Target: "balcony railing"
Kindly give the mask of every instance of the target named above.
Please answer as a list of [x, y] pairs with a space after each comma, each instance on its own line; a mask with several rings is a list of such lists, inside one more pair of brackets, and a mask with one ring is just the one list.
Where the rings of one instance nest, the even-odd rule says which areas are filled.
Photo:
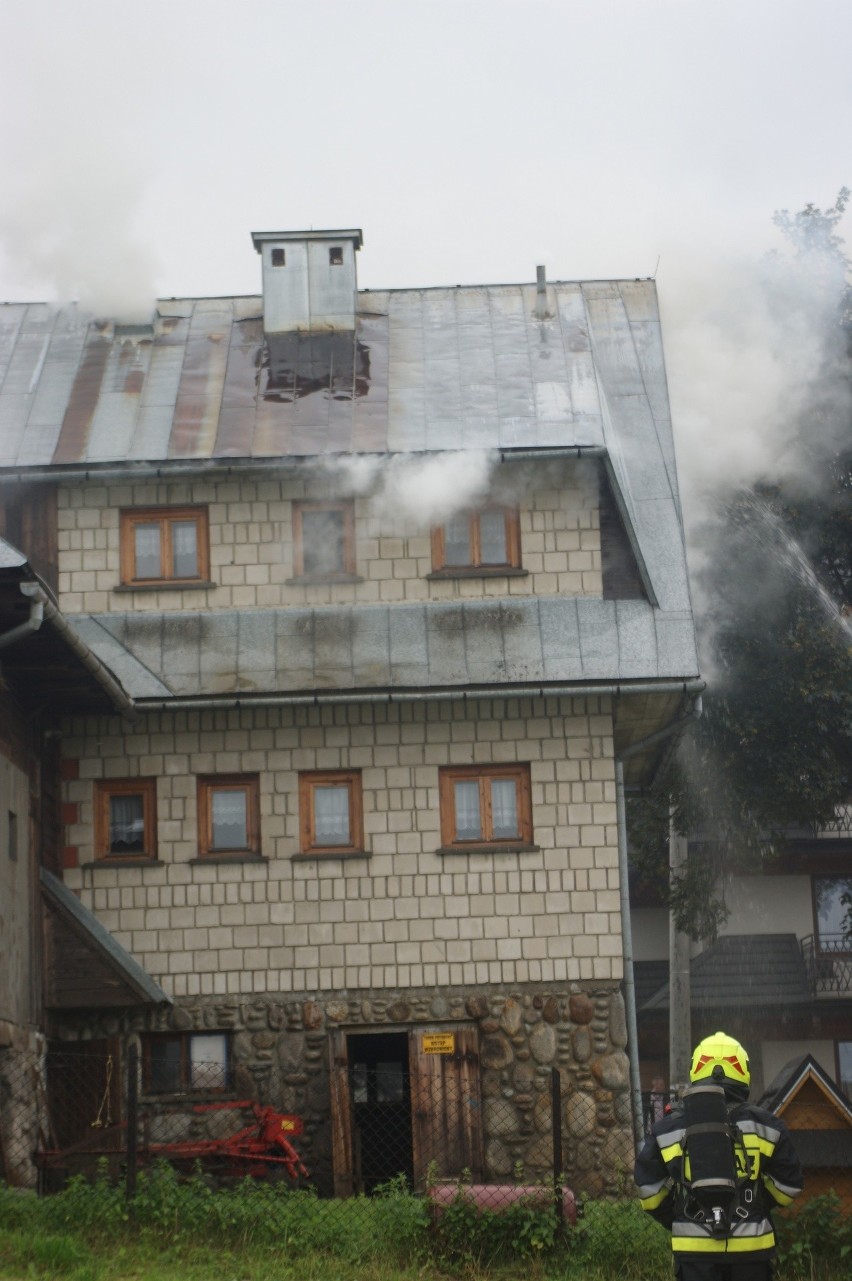
[[800, 941], [801, 950], [811, 990], [814, 995], [852, 995], [852, 940], [846, 935], [833, 935], [807, 936]]

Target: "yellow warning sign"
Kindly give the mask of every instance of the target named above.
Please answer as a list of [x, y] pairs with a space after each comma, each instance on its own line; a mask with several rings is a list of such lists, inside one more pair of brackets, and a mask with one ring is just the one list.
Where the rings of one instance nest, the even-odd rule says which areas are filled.
[[424, 1033], [422, 1037], [422, 1049], [424, 1053], [435, 1054], [453, 1054], [455, 1050], [455, 1034], [451, 1031], [446, 1032]]

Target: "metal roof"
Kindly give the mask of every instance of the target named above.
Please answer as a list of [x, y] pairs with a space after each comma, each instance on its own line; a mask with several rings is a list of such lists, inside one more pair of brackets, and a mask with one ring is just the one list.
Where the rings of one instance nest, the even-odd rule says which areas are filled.
[[690, 610], [683, 537], [655, 282], [649, 280], [548, 284], [546, 318], [537, 317], [535, 284], [359, 292], [354, 340], [341, 344], [341, 334], [290, 334], [264, 339], [261, 297], [161, 301], [151, 332], [131, 332], [83, 315], [75, 308], [9, 304], [0, 307], [0, 473], [25, 469], [254, 461], [258, 464], [341, 453], [400, 453], [467, 449], [509, 451], [574, 448], [600, 450], [652, 598], [664, 611]]
[[549, 597], [443, 603], [194, 612], [132, 613], [74, 617], [75, 628], [87, 645], [108, 665], [134, 699], [180, 696], [390, 688], [455, 689], [492, 684], [554, 684], [682, 679], [696, 674], [691, 615], [662, 615], [644, 600], [606, 601], [593, 598]]

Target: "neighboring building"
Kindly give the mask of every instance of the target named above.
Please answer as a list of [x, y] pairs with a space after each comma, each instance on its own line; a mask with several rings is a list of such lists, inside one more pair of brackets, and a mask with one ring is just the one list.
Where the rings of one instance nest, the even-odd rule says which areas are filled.
[[[731, 876], [723, 889], [729, 915], [714, 945], [695, 945], [691, 968], [692, 1040], [697, 1040], [720, 1027], [742, 1041], [750, 1055], [754, 1098], [793, 1057], [810, 1054], [836, 1086], [852, 1100], [852, 942], [843, 927], [846, 909], [842, 896], [852, 894], [852, 808], [841, 808], [834, 823], [823, 828], [790, 832], [783, 854], [767, 858], [763, 874]], [[654, 1076], [668, 1077], [666, 1050], [668, 1042], [668, 915], [662, 907], [633, 907], [633, 917], [643, 1086], [647, 1091]], [[690, 858], [701, 858], [701, 844], [690, 842]]]
[[125, 327], [42, 305], [0, 308], [0, 530], [33, 560], [80, 645], [112, 674], [122, 693], [111, 709], [80, 704], [61, 710], [62, 886], [45, 879], [48, 909], [88, 950], [68, 945], [69, 982], [49, 984], [44, 1024], [53, 1040], [121, 1057], [130, 1037], [141, 1043], [145, 1095], [175, 1098], [203, 1087], [250, 1092], [306, 1116], [303, 1155], [321, 1186], [345, 1192], [372, 1179], [356, 1162], [353, 1122], [379, 1070], [400, 1108], [403, 1159], [415, 1179], [424, 1174], [423, 1124], [467, 1107], [456, 1148], [444, 1143], [442, 1172], [506, 1177], [520, 1160], [532, 1174], [547, 1169], [549, 1071], [562, 1070], [568, 1173], [591, 1192], [614, 1186], [631, 1146], [616, 784], [647, 786], [700, 691], [655, 284], [640, 280], [399, 290], [357, 293], [354, 266], [360, 231], [259, 233], [264, 296], [160, 301], [150, 326]]
[[811, 1054], [792, 1059], [781, 1069], [758, 1102], [784, 1120], [790, 1131], [805, 1174], [802, 1202], [833, 1192], [839, 1198], [842, 1211], [852, 1213], [852, 1108], [848, 1091], [843, 1095]]

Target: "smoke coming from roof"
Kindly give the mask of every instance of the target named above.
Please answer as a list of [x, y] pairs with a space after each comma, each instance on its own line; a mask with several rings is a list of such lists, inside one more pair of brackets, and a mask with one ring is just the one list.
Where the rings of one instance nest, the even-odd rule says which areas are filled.
[[358, 456], [335, 457], [323, 462], [318, 472], [335, 488], [354, 496], [369, 496], [372, 512], [388, 530], [411, 528], [427, 529], [430, 524], [444, 522], [456, 512], [479, 504], [488, 496], [493, 472], [499, 460], [499, 454], [484, 451], [449, 452], [431, 455], [397, 455], [386, 459]]

